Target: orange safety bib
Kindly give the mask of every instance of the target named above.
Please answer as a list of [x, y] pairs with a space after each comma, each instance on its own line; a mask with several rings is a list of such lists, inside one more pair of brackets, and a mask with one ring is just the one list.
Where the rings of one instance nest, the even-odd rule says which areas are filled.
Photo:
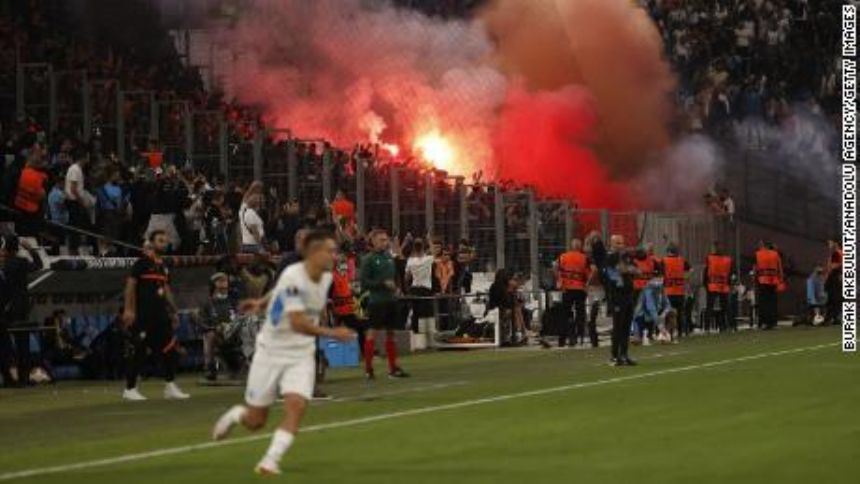
[[23, 169], [20, 176], [14, 201], [15, 207], [24, 212], [30, 214], [34, 214], [38, 212], [42, 201], [45, 195], [44, 184], [47, 177], [46, 173], [28, 166]]
[[730, 286], [729, 282], [731, 267], [731, 257], [722, 255], [708, 255], [706, 260], [708, 272], [707, 288], [708, 292], [726, 294], [730, 293]]
[[566, 291], [575, 290], [584, 290], [587, 281], [588, 271], [588, 264], [587, 257], [582, 251], [569, 251], [562, 254], [559, 258], [558, 268], [559, 270], [559, 288]]
[[677, 256], [667, 256], [663, 259], [664, 281], [664, 287], [666, 296], [685, 296], [685, 272], [684, 268], [685, 264], [683, 257]]
[[779, 286], [782, 279], [781, 261], [779, 255], [776, 251], [769, 249], [760, 249], [755, 253], [756, 263], [755, 267], [756, 271], [756, 279], [758, 283], [764, 285]]
[[645, 288], [650, 280], [656, 274], [656, 261], [653, 257], [649, 255], [644, 260], [634, 259], [634, 262], [640, 272], [635, 277], [633, 281], [633, 286], [635, 290], [641, 290]]
[[351, 282], [349, 276], [334, 270], [333, 275], [332, 304], [334, 313], [339, 316], [343, 316], [350, 315], [355, 313], [355, 302], [352, 290]]

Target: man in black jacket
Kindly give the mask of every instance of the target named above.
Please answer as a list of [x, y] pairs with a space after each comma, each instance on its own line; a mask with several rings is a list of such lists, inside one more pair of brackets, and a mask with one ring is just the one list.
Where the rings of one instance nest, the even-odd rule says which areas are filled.
[[[11, 386], [13, 382], [11, 371], [11, 358], [12, 352], [9, 329], [25, 326], [30, 313], [29, 283], [28, 278], [29, 274], [42, 268], [41, 260], [34, 250], [25, 244], [22, 246], [28, 251], [30, 258], [22, 257], [19, 253], [20, 247], [18, 237], [14, 235], [5, 235], [0, 240], [0, 370], [6, 386]], [[27, 385], [30, 371], [29, 331], [16, 331], [14, 335], [17, 359], [17, 385], [22, 387]]]
[[628, 351], [634, 304], [633, 289], [633, 277], [639, 271], [633, 261], [632, 253], [626, 248], [623, 237], [619, 235], [613, 235], [610, 239], [610, 250], [607, 254], [604, 271], [608, 304], [613, 321], [611, 341], [612, 355], [611, 364], [615, 366], [632, 366], [637, 363], [629, 358]]

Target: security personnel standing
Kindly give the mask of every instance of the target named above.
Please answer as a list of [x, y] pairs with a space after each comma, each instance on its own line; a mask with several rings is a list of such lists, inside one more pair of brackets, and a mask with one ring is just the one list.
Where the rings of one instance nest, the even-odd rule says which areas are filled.
[[723, 332], [729, 329], [730, 323], [732, 328], [736, 330], [733, 317], [729, 322], [729, 310], [728, 306], [729, 300], [732, 261], [731, 257], [723, 254], [719, 243], [714, 242], [711, 252], [707, 257], [703, 277], [707, 292], [706, 307], [706, 330], [714, 329]]
[[560, 256], [557, 263], [557, 283], [562, 292], [562, 306], [566, 324], [559, 337], [559, 347], [566, 346], [568, 336], [572, 337], [572, 346], [579, 341], [584, 343], [585, 339], [586, 311], [585, 307], [587, 294], [586, 289], [589, 277], [593, 270], [593, 266], [588, 257], [582, 250], [582, 241], [578, 239], [572, 239], [569, 250]]
[[642, 250], [637, 253], [634, 262], [639, 270], [633, 281], [635, 294], [638, 295], [648, 284], [650, 280], [659, 274], [658, 269], [658, 261], [653, 252], [653, 248], [649, 243]]
[[39, 233], [42, 220], [42, 212], [43, 202], [47, 194], [45, 185], [49, 175], [44, 170], [44, 165], [41, 148], [35, 148], [29, 152], [26, 165], [21, 172], [14, 198], [13, 205], [19, 211], [16, 229], [19, 236], [34, 236]]
[[843, 253], [842, 248], [839, 242], [835, 240], [828, 240], [829, 257], [826, 266], [826, 271], [824, 287], [827, 295], [827, 299], [825, 321], [826, 324], [838, 324], [841, 320], [842, 294], [842, 267]]
[[783, 279], [782, 262], [778, 252], [774, 249], [772, 244], [761, 241], [755, 255], [755, 265], [754, 269], [756, 284], [756, 299], [758, 307], [759, 326], [766, 330], [776, 329], [778, 318], [778, 288]]
[[359, 323], [356, 313], [356, 301], [353, 288], [355, 277], [355, 261], [353, 257], [347, 255], [348, 250], [342, 249], [332, 272], [333, 278], [330, 295], [332, 311], [337, 325], [343, 325], [357, 332], [360, 352], [364, 348], [365, 330], [364, 326]]
[[673, 308], [677, 312], [678, 318], [678, 337], [687, 336], [691, 333], [692, 329], [686, 313], [686, 276], [690, 269], [689, 263], [680, 255], [677, 245], [673, 243], [668, 246], [667, 251], [667, 255], [663, 258], [662, 263], [664, 282], [664, 290]]

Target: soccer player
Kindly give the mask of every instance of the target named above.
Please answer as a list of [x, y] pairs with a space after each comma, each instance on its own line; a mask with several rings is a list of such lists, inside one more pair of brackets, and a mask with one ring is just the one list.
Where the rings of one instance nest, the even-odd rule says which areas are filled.
[[122, 319], [131, 336], [133, 351], [128, 363], [126, 388], [122, 396], [124, 400], [139, 401], [147, 399], [138, 390], [138, 377], [149, 351], [161, 368], [165, 382], [164, 399], [186, 399], [190, 396], [183, 392], [174, 381], [178, 360], [177, 341], [173, 332], [177, 321], [176, 308], [169, 284], [169, 275], [161, 257], [169, 244], [167, 234], [164, 230], [154, 230], [149, 234], [148, 245], [143, 256], [134, 263], [126, 284], [124, 310]]
[[327, 328], [319, 326], [320, 317], [325, 309], [332, 280], [331, 272], [336, 256], [336, 245], [333, 235], [320, 231], [314, 231], [307, 234], [305, 241], [304, 261], [291, 265], [282, 272], [274, 289], [263, 298], [243, 302], [240, 310], [258, 312], [266, 307], [266, 320], [257, 337], [256, 348], [248, 378], [245, 399], [247, 404], [234, 406], [218, 420], [213, 430], [213, 440], [224, 439], [234, 425], [240, 424], [252, 431], [262, 428], [267, 421], [268, 410], [280, 393], [284, 399], [284, 416], [265, 454], [254, 470], [260, 475], [280, 474], [280, 460], [292, 445], [308, 402], [312, 397], [315, 378], [315, 337], [324, 336], [347, 342], [354, 337], [353, 331], [345, 327]]

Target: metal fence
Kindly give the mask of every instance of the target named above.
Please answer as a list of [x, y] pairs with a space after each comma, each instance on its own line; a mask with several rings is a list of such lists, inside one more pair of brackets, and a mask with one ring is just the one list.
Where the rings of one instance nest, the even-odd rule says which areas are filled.
[[[492, 272], [501, 267], [530, 277], [533, 287], [545, 287], [550, 284], [552, 264], [574, 236], [583, 238], [595, 230], [606, 239], [612, 234], [623, 234], [629, 247], [644, 241], [653, 242], [660, 254], [670, 241], [678, 243], [683, 253], [693, 262], [700, 264], [713, 241], [720, 241], [737, 256], [738, 248], [732, 226], [709, 215], [665, 214], [576, 209], [564, 200], [537, 200], [531, 190], [510, 190], [490, 184], [467, 184], [463, 179], [432, 169], [418, 169], [381, 161], [373, 152], [347, 153], [319, 139], [296, 139], [288, 129], [263, 128], [254, 122], [226, 117], [223, 111], [195, 109], [191, 101], [177, 98], [158, 98], [153, 91], [125, 90], [116, 79], [90, 79], [84, 71], [54, 71], [50, 65], [20, 63], [16, 72], [17, 114], [29, 116], [46, 127], [94, 139], [103, 154], [115, 153], [125, 163], [137, 163], [152, 141], [163, 150], [166, 162], [193, 167], [208, 176], [239, 182], [263, 179], [280, 199], [298, 200], [303, 210], [322, 208], [340, 188], [356, 203], [358, 226], [363, 230], [379, 227], [401, 235], [429, 236], [450, 244], [467, 238], [475, 249], [474, 272]], [[816, 218], [805, 212], [803, 220]]]

